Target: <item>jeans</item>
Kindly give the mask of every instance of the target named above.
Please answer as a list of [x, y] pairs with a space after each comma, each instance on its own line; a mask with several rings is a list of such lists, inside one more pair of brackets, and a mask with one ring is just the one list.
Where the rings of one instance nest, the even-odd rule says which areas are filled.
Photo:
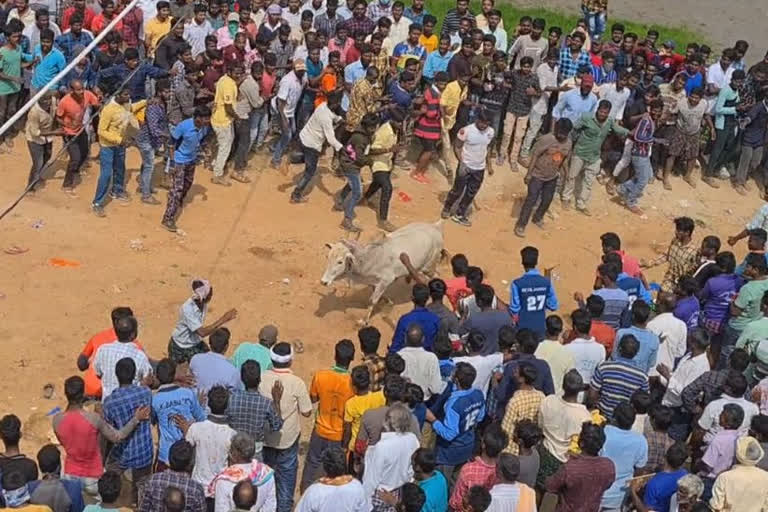
[[749, 177], [749, 173], [760, 165], [764, 151], [764, 146], [751, 147], [753, 146], [742, 145], [740, 157], [735, 180], [737, 185], [744, 185]]
[[212, 126], [217, 142], [217, 153], [212, 165], [214, 177], [222, 177], [224, 174], [224, 168], [231, 151], [234, 139], [234, 131], [232, 123], [224, 126]]
[[599, 38], [605, 31], [606, 27], [606, 21], [607, 17], [605, 12], [601, 12], [597, 13], [591, 12], [586, 8], [582, 8], [582, 12], [587, 23], [588, 29], [590, 36]]
[[328, 440], [320, 436], [313, 430], [310, 439], [300, 485], [300, 492], [303, 494], [306, 489], [320, 477], [325, 475], [322, 466], [322, 456], [324, 451], [328, 448], [341, 448], [341, 442]]
[[89, 150], [89, 143], [88, 136], [85, 130], [82, 130], [77, 136], [64, 136], [64, 142], [67, 148], [67, 152], [69, 157], [69, 162], [67, 166], [65, 176], [62, 185], [63, 188], [70, 188], [74, 186], [74, 180], [88, 156]]
[[283, 154], [288, 148], [293, 137], [295, 119], [291, 118], [288, 118], [288, 129], [287, 129], [281, 125], [281, 135], [275, 145], [271, 162], [275, 167], [279, 164], [282, 158]]
[[527, 225], [534, 207], [539, 199], [541, 198], [539, 205], [533, 217], [533, 222], [540, 222], [547, 211], [553, 199], [557, 186], [557, 178], [545, 181], [535, 177], [532, 177], [528, 185], [528, 193], [520, 212], [516, 226], [524, 229]]
[[250, 140], [251, 148], [255, 145], [257, 149], [262, 146], [267, 134], [269, 126], [269, 118], [267, 106], [251, 111], [249, 122], [250, 120]]
[[538, 113], [532, 110], [528, 119], [528, 129], [523, 140], [520, 152], [520, 158], [528, 158], [530, 155], [531, 149], [535, 139], [541, 129], [544, 119], [545, 113]]
[[736, 125], [730, 125], [726, 122], [723, 129], [716, 129], [716, 137], [707, 168], [707, 175], [711, 177], [715, 175], [723, 165], [727, 163], [736, 141]]
[[41, 172], [51, 157], [52, 151], [52, 143], [38, 144], [33, 142], [27, 141], [28, 148], [31, 156], [32, 164], [28, 180], [28, 186], [32, 185], [38, 178], [41, 178]]
[[376, 192], [380, 190], [379, 216], [379, 220], [384, 221], [388, 220], [388, 211], [393, 189], [391, 181], [391, 173], [388, 171], [377, 171], [372, 173], [372, 181], [363, 197], [367, 200], [373, 196]]
[[[588, 163], [576, 155], [572, 155], [571, 160], [562, 189], [561, 196], [562, 201], [568, 203], [575, 194], [576, 198], [576, 207], [579, 209], [584, 209], [591, 198], [592, 185], [596, 177], [600, 171], [600, 161], [599, 157], [593, 162]], [[577, 177], [579, 179], [577, 184]]]
[[285, 449], [278, 449], [265, 446], [263, 449], [264, 462], [275, 471], [275, 484], [276, 490], [277, 512], [290, 512], [293, 507], [293, 497], [297, 478], [298, 468], [298, 450], [299, 440], [297, 439], [293, 445]]
[[124, 194], [125, 157], [126, 152], [124, 146], [102, 146], [99, 153], [100, 165], [100, 173], [97, 185], [96, 193], [93, 200], [93, 204], [97, 206], [102, 206], [108, 192], [111, 181], [112, 185], [111, 190], [114, 195]]
[[653, 170], [651, 164], [650, 157], [632, 156], [631, 162], [635, 172], [632, 178], [621, 184], [618, 188], [618, 192], [625, 200], [628, 207], [632, 207], [636, 206], [639, 199], [643, 194], [644, 189], [653, 177]]
[[292, 197], [299, 199], [302, 196], [304, 191], [309, 184], [316, 173], [317, 169], [320, 152], [312, 148], [302, 145], [302, 149], [304, 154], [305, 165], [305, 169], [297, 185], [292, 194]]
[[351, 220], [355, 218], [354, 208], [362, 197], [362, 186], [360, 173], [350, 172], [345, 174], [347, 183], [342, 190], [341, 195], [345, 218]]
[[524, 135], [525, 135], [528, 122], [528, 116], [519, 116], [507, 111], [504, 121], [504, 126], [501, 149], [502, 154], [508, 154], [510, 163], [513, 167], [518, 158]]
[[149, 198], [152, 194], [152, 190], [151, 186], [155, 163], [155, 150], [149, 142], [138, 142], [137, 144], [142, 160], [140, 178], [140, 185], [142, 196], [142, 198]]
[[247, 165], [247, 158], [250, 147], [250, 125], [248, 119], [237, 119], [234, 124], [234, 167], [236, 171], [240, 172], [244, 171]]
[[462, 163], [460, 163], [455, 176], [453, 185], [447, 196], [443, 208], [443, 212], [447, 213], [451, 211], [456, 202], [461, 198], [455, 212], [457, 216], [464, 217], [475, 196], [476, 196], [482, 184], [484, 177], [484, 169], [478, 170], [470, 169]]
[[736, 343], [742, 332], [733, 328], [729, 325], [727, 325], [724, 330], [724, 334], [722, 338], [722, 343], [718, 360], [716, 364], [716, 369], [721, 370], [728, 368], [729, 359], [731, 354], [735, 348]]

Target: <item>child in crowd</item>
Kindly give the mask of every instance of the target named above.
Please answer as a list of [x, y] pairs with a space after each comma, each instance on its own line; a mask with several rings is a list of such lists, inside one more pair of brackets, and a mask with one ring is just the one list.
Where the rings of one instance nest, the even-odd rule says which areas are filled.
[[540, 465], [540, 459], [538, 450], [536, 448], [542, 437], [542, 433], [541, 429], [537, 424], [530, 420], [522, 420], [516, 426], [514, 433], [514, 439], [519, 449], [518, 459], [519, 459], [520, 470], [517, 481], [521, 482], [532, 488], [535, 487], [536, 479]]

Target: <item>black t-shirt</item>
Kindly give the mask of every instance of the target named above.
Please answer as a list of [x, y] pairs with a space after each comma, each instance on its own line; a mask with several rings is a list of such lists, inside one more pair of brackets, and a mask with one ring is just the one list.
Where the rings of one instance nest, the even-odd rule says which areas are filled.
[[0, 472], [6, 474], [11, 471], [20, 471], [25, 475], [27, 482], [33, 481], [38, 479], [38, 468], [36, 462], [21, 454], [9, 457], [0, 454]]

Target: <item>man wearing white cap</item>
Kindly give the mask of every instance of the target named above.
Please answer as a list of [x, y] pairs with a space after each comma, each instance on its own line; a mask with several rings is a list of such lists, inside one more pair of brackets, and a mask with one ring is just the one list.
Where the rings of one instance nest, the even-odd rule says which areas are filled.
[[265, 432], [263, 455], [266, 464], [275, 470], [277, 497], [277, 512], [291, 512], [293, 504], [293, 498], [298, 472], [298, 447], [301, 430], [299, 416], [309, 417], [312, 413], [312, 404], [307, 387], [303, 380], [292, 373], [291, 368], [293, 356], [293, 348], [289, 343], [279, 342], [272, 347], [270, 352], [273, 368], [263, 373], [259, 388], [260, 394], [271, 398], [272, 389], [276, 382], [281, 382], [283, 389], [279, 404], [283, 425], [279, 432]]
[[756, 466], [765, 454], [757, 439], [745, 435], [736, 441], [736, 463], [731, 469], [720, 474], [715, 481], [712, 491], [712, 497], [709, 503], [712, 510], [716, 512], [762, 512], [768, 509], [768, 472]]

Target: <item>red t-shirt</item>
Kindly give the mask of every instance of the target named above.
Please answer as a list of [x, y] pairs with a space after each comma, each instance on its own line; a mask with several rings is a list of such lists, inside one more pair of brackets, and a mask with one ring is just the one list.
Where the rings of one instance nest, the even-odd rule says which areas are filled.
[[[99, 418], [92, 413], [77, 410], [62, 413], [54, 418], [54, 428], [56, 435], [66, 452], [63, 472], [69, 475], [83, 477], [99, 478], [103, 473], [99, 437], [100, 433], [95, 423]], [[96, 416], [96, 418], [89, 419], [89, 416]]]
[[467, 285], [465, 277], [461, 276], [446, 280], [446, 295], [454, 311], [456, 310], [459, 300], [473, 294]]
[[[75, 7], [68, 7], [64, 12], [62, 16], [61, 31], [63, 32], [67, 31], [70, 27], [70, 21], [72, 16], [75, 12]], [[91, 31], [92, 29], [92, 23], [96, 15], [92, 9], [86, 7], [84, 12], [83, 21], [83, 29]]]
[[276, 75], [270, 75], [265, 71], [262, 75], [260, 86], [260, 92], [263, 98], [267, 98], [271, 96], [273, 91], [276, 80]]
[[64, 96], [60, 101], [58, 105], [56, 115], [66, 135], [75, 135], [83, 128], [83, 121], [86, 110], [89, 106], [95, 106], [99, 104], [98, 97], [90, 91], [86, 90], [83, 93], [83, 98], [82, 103], [75, 100], [71, 93]]

